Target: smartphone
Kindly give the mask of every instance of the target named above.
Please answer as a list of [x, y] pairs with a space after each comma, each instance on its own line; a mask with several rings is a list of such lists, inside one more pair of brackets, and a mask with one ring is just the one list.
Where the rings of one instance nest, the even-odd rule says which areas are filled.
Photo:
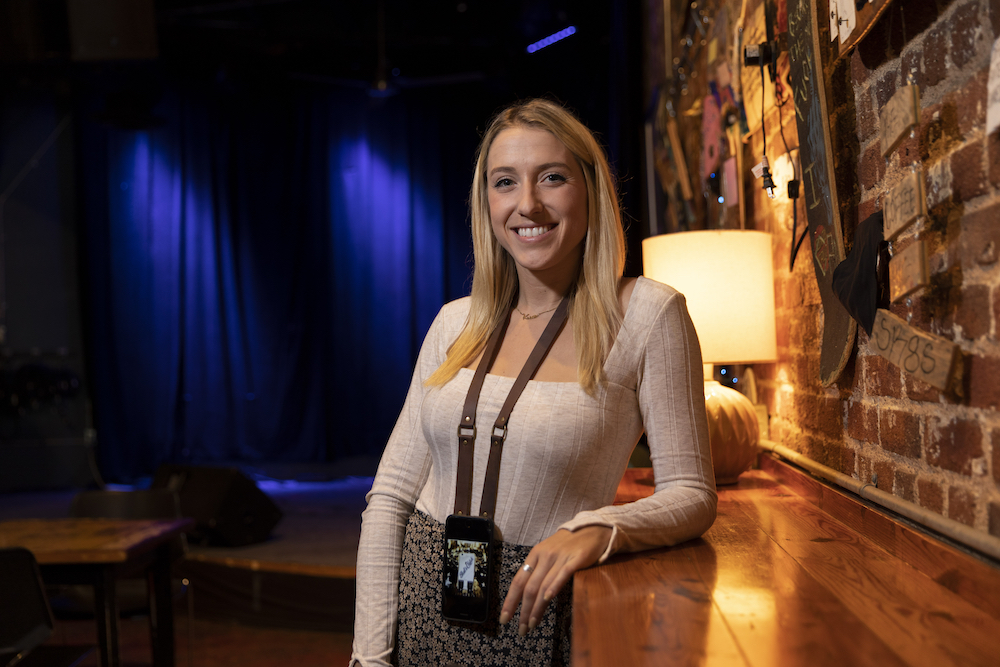
[[452, 515], [446, 518], [444, 544], [444, 563], [442, 575], [442, 613], [445, 619], [464, 622], [481, 623], [486, 621], [489, 608], [490, 586], [493, 564], [493, 522], [486, 518]]

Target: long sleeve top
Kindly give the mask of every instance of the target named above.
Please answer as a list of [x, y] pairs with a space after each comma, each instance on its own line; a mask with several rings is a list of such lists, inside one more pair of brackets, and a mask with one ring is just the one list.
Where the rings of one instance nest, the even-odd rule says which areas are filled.
[[[706, 424], [700, 347], [682, 295], [668, 286], [639, 277], [614, 344], [604, 364], [605, 378], [591, 396], [576, 382], [529, 381], [511, 415], [501, 464], [495, 521], [505, 541], [533, 546], [559, 529], [575, 530], [592, 524], [612, 528], [612, 536], [600, 563], [615, 553], [676, 544], [701, 535], [714, 522], [717, 500]], [[388, 666], [394, 646], [400, 561], [406, 523], [415, 507], [441, 523], [453, 511], [458, 457], [457, 427], [474, 370], [463, 369], [443, 387], [426, 387], [424, 381], [442, 363], [464, 324], [469, 307], [469, 297], [444, 305], [423, 342], [406, 400], [382, 457], [364, 515], [357, 564], [357, 591], [352, 666]], [[650, 497], [624, 505], [611, 505], [632, 451], [645, 429], [654, 471], [655, 491]], [[478, 404], [477, 422], [492, 425], [515, 379], [487, 374]], [[489, 450], [489, 428], [481, 428], [475, 445], [472, 510], [479, 508]]]

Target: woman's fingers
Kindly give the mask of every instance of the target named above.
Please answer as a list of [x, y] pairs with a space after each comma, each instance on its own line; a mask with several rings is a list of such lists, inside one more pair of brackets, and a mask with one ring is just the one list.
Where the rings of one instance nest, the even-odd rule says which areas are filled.
[[562, 530], [538, 544], [532, 549], [514, 578], [501, 610], [500, 623], [508, 623], [520, 605], [521, 611], [519, 617], [519, 634], [523, 635], [538, 625], [550, 600], [555, 597], [576, 571], [594, 564], [606, 548], [611, 536], [611, 529], [603, 526], [589, 526], [574, 532]]

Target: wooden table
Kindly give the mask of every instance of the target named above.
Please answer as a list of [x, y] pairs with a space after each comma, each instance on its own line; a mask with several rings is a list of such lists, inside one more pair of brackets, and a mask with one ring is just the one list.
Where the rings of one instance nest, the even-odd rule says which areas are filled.
[[117, 578], [141, 572], [146, 572], [149, 589], [150, 630], [154, 667], [172, 667], [174, 663], [174, 630], [170, 575], [170, 542], [180, 534], [193, 528], [193, 519], [163, 520], [74, 519], [26, 519], [0, 522], [0, 548], [23, 547], [31, 551], [39, 563], [43, 579], [50, 584], [91, 584], [95, 591], [95, 611], [102, 667], [119, 667], [119, 612], [116, 595]]
[[[856, 499], [822, 485], [806, 475], [795, 481], [789, 466], [771, 461], [768, 470], [748, 470], [735, 485], [720, 488], [718, 518], [704, 537], [675, 547], [613, 557], [607, 564], [576, 573], [574, 584], [573, 666], [578, 667], [665, 665], [815, 666], [872, 665], [1000, 665], [1000, 568], [944, 544]], [[619, 488], [619, 503], [653, 492], [644, 472], [632, 472]]]

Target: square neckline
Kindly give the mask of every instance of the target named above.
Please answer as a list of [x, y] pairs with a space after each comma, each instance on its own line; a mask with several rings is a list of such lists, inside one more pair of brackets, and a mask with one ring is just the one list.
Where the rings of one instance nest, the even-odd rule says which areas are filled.
[[[628, 306], [624, 315], [621, 326], [610, 351], [607, 356], [602, 367], [606, 369], [609, 361], [613, 358], [617, 350], [621, 332], [629, 321], [630, 317], [634, 310], [636, 291], [643, 285], [652, 280], [641, 275], [637, 277], [636, 284], [630, 297]], [[528, 383], [559, 385], [580, 384], [578, 380], [568, 381], [559, 381], [539, 380], [531, 379]], [[512, 381], [516, 380], [516, 376], [508, 376], [486, 372], [486, 378], [493, 377]], [[458, 372], [469, 371], [474, 374], [476, 370], [468, 367], [462, 367]]]

